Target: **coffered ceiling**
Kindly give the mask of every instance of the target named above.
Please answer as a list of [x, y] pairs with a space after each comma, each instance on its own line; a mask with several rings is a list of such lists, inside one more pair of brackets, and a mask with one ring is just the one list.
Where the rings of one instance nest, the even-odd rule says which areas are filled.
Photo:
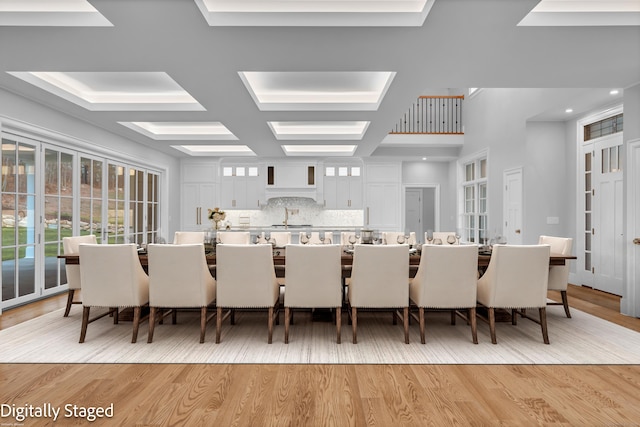
[[[331, 1], [327, 0], [235, 1], [203, 0], [19, 0], [0, 0], [0, 87], [173, 156], [360, 156], [437, 157], [443, 150], [418, 141], [381, 147], [383, 139], [417, 96], [445, 92], [462, 94], [469, 87], [558, 88], [567, 90], [567, 102], [574, 101], [574, 115], [589, 105], [609, 99], [611, 88], [623, 89], [640, 81], [640, 1], [513, 0]], [[554, 111], [565, 105], [551, 105], [535, 119], [558, 120]]]

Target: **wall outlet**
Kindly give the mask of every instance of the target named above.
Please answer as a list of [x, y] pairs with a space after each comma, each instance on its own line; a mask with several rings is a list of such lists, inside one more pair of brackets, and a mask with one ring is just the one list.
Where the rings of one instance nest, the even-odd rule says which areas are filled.
[[559, 217], [547, 217], [547, 223], [548, 225], [552, 225], [559, 224]]

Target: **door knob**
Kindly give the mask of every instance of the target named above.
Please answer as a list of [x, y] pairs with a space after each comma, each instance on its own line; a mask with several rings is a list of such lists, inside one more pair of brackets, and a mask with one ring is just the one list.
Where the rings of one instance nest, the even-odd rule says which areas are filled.
[[516, 229], [515, 232], [516, 234], [520, 234], [521, 232], [521, 230], [520, 229]]
[[636, 245], [640, 245], [640, 238], [634, 238], [633, 243]]

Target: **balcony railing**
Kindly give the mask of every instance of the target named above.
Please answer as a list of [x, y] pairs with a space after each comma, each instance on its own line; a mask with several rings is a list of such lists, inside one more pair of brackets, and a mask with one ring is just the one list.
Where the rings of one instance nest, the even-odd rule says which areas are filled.
[[457, 96], [420, 96], [417, 100], [415, 104], [411, 106], [391, 131], [390, 134], [463, 134], [463, 127], [462, 116], [464, 95]]

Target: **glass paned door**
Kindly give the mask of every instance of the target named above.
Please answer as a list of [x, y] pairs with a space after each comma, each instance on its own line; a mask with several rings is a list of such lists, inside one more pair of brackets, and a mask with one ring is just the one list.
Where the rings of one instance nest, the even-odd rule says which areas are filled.
[[79, 234], [82, 235], [95, 234], [98, 243], [102, 243], [103, 207], [103, 198], [104, 192], [103, 185], [104, 179], [103, 175], [104, 169], [103, 165], [105, 161], [85, 157], [80, 158], [80, 211]]
[[147, 228], [146, 226], [147, 237], [146, 242], [148, 243], [155, 242], [157, 237], [159, 236], [160, 229], [159, 218], [159, 182], [160, 178], [157, 173], [149, 172], [147, 174]]
[[56, 257], [62, 252], [62, 238], [73, 236], [74, 220], [74, 158], [72, 154], [59, 151], [53, 148], [45, 147], [44, 152], [43, 186], [44, 192], [44, 216], [43, 220], [44, 252], [44, 290], [54, 290], [66, 282], [64, 262]]
[[125, 192], [126, 166], [109, 163], [108, 166], [107, 181], [108, 185], [107, 190], [108, 196], [107, 205], [107, 219], [104, 239], [106, 237], [108, 244], [119, 243], [117, 244], [125, 243], [126, 238], [125, 234], [125, 205], [126, 197]]
[[36, 176], [37, 166], [36, 145], [8, 138], [3, 138], [1, 160], [2, 166], [2, 189], [1, 193], [2, 203], [2, 300], [3, 306], [19, 303], [33, 297], [36, 292], [36, 192]]

